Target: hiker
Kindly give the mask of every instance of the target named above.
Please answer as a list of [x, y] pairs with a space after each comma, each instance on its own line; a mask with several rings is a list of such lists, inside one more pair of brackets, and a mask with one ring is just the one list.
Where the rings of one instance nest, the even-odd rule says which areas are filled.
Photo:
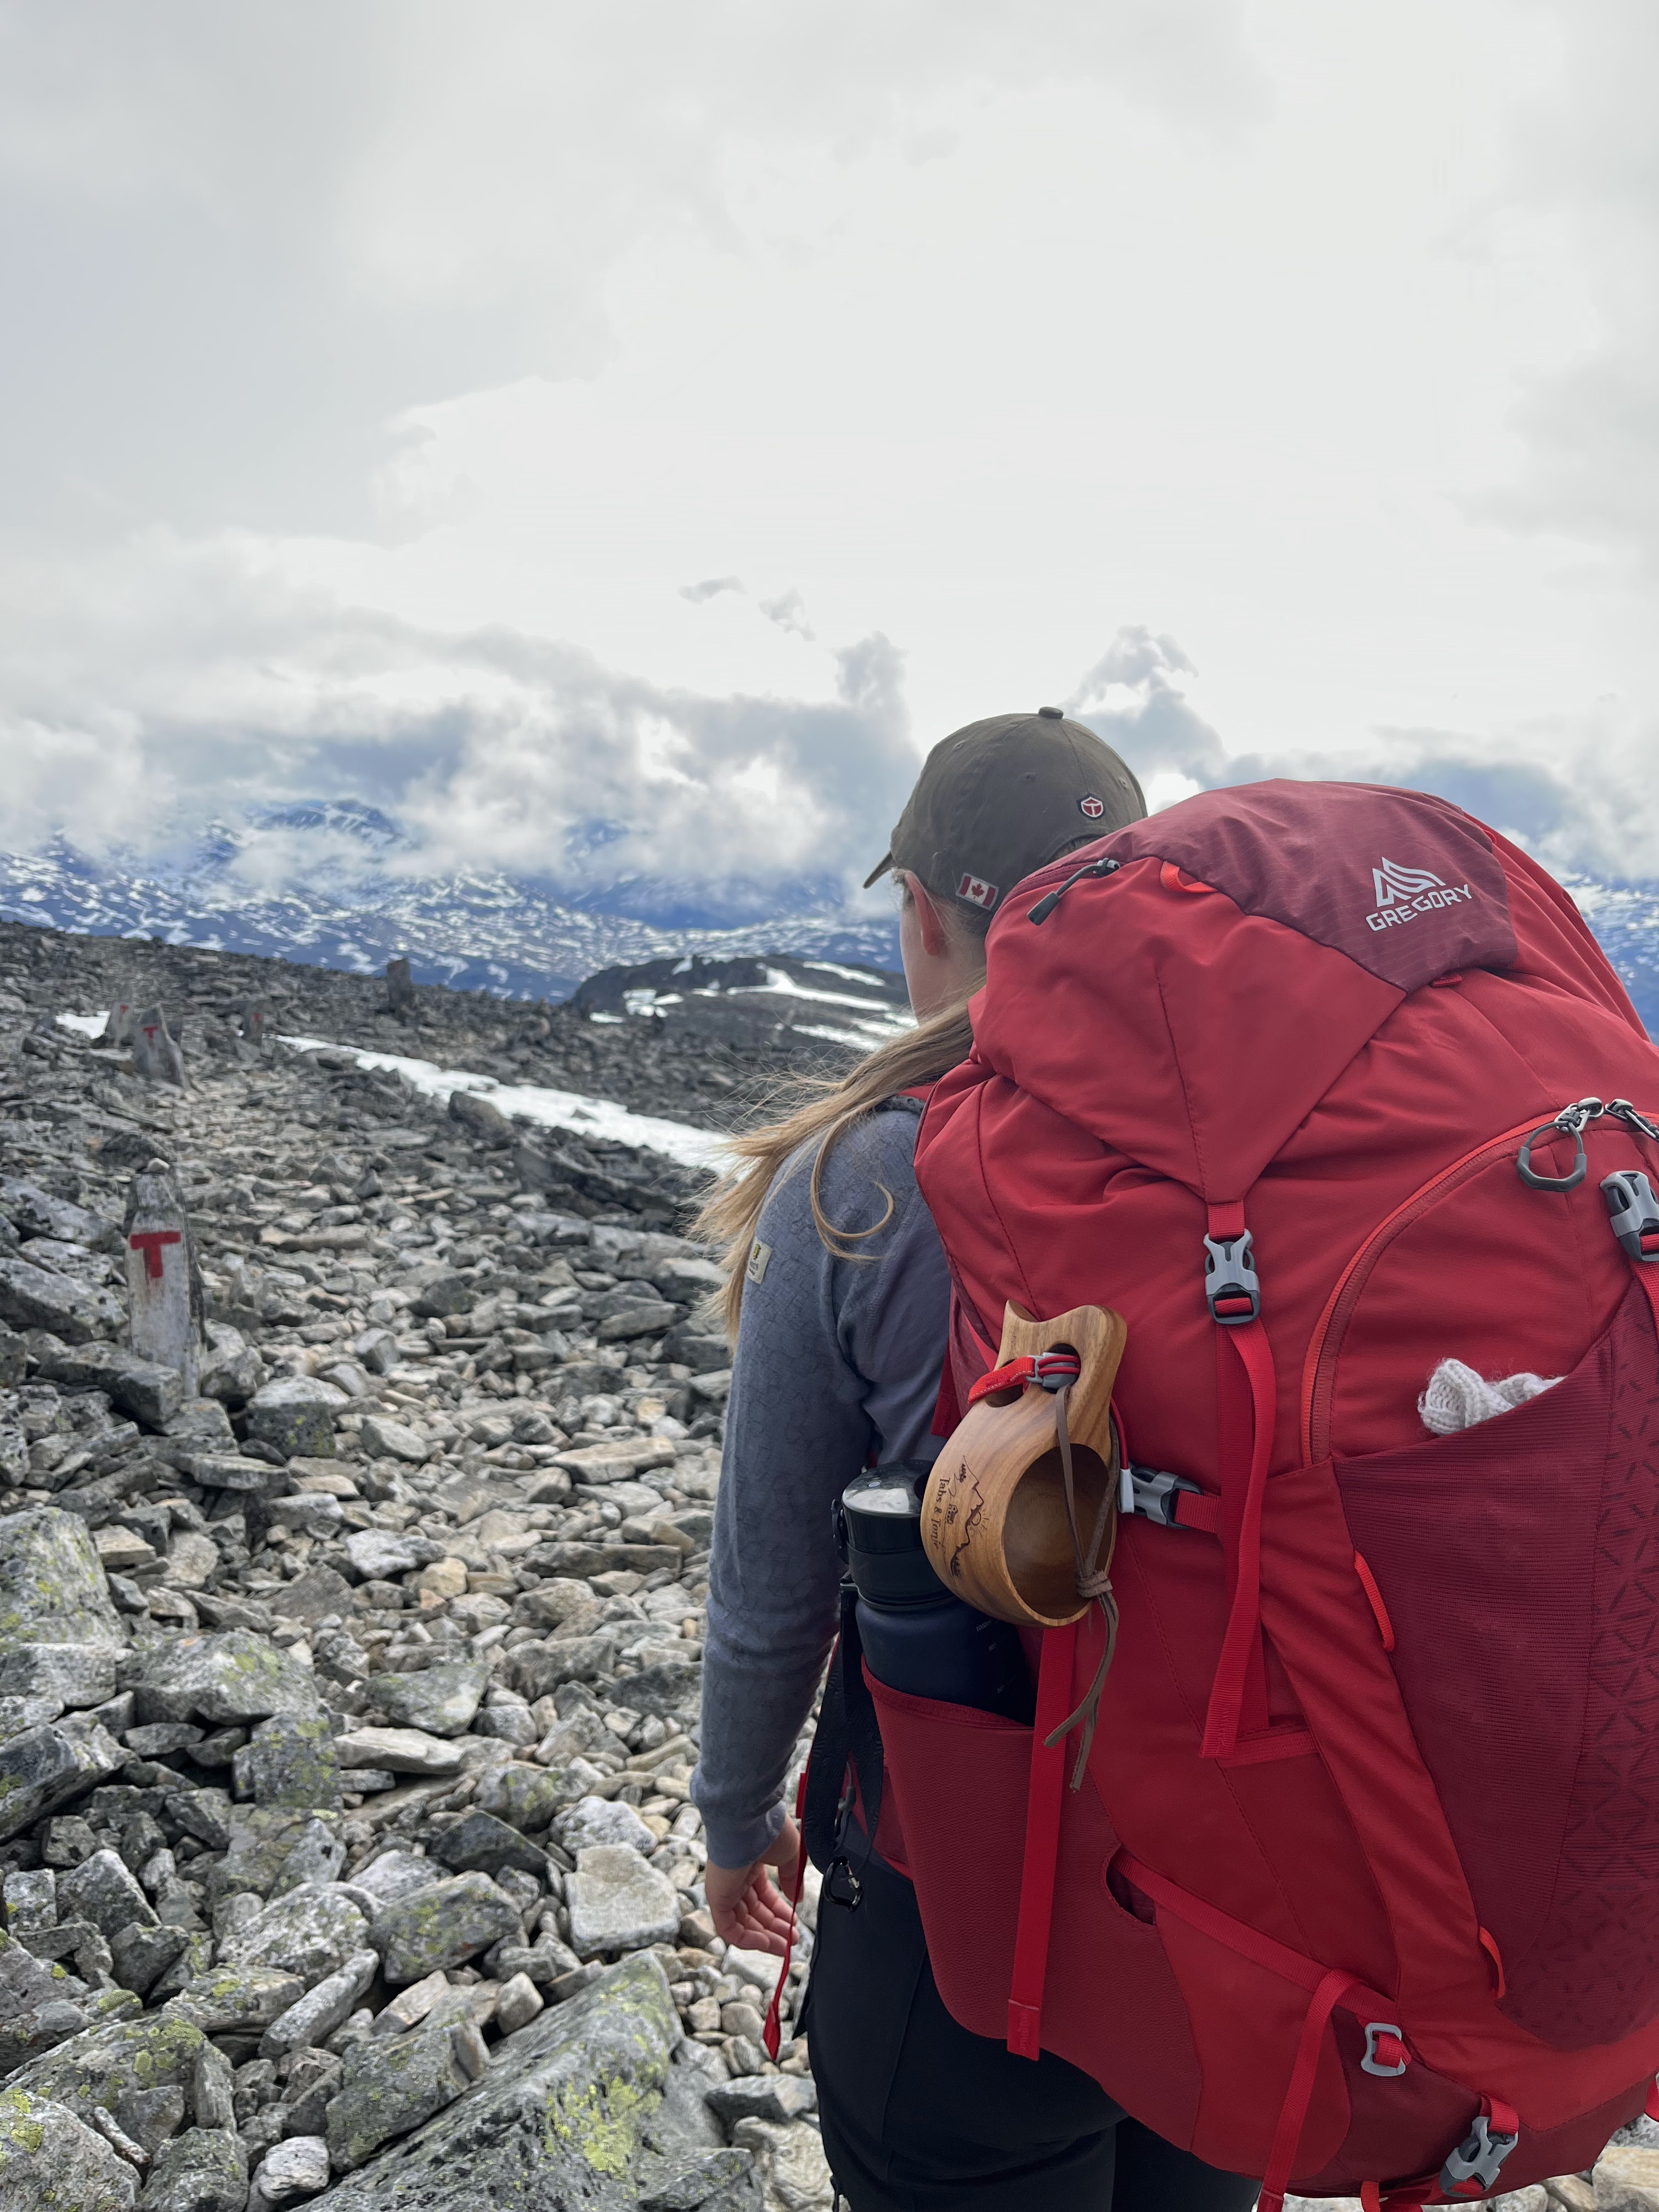
[[[732, 1255], [726, 1315], [737, 1346], [711, 1568], [700, 1761], [693, 1785], [709, 1849], [706, 1892], [717, 1932], [730, 1943], [782, 1955], [802, 1840], [783, 1800], [785, 1778], [836, 1632], [842, 1570], [830, 1529], [833, 1504], [867, 1465], [931, 1462], [942, 1441], [932, 1432], [946, 1346], [950, 1280], [939, 1239], [914, 1179], [917, 1121], [928, 1087], [971, 1051], [969, 1001], [984, 980], [986, 930], [1023, 877], [1146, 813], [1140, 787], [1117, 756], [1086, 727], [1050, 708], [971, 724], [934, 747], [870, 884], [890, 870], [900, 888], [902, 961], [917, 1024], [776, 1123], [736, 1141], [744, 1167], [714, 1194], [702, 1227]], [[823, 1901], [805, 2008], [826, 2156], [852, 2212], [1243, 2212], [1256, 2185], [1204, 2166], [1127, 2117], [1095, 2080], [1050, 2052], [1033, 2062], [957, 2025], [937, 1993], [912, 1886], [864, 1841], [856, 1910]]]

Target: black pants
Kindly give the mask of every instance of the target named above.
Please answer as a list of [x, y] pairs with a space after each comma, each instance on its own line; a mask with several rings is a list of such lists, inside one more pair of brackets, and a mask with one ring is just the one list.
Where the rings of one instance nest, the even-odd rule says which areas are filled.
[[854, 1912], [821, 1902], [817, 1946], [805, 2014], [827, 2160], [854, 2212], [1245, 2212], [1257, 2197], [1257, 2183], [1206, 2166], [1125, 2115], [1088, 2075], [1049, 2052], [1035, 2063], [1012, 2055], [1002, 2043], [968, 2033], [947, 2014], [934, 1984], [912, 1885], [878, 1863], [863, 1869], [863, 1901]]

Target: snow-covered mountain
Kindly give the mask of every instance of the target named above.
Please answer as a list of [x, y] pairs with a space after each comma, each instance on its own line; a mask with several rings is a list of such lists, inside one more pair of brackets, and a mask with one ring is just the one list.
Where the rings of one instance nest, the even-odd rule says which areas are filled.
[[[419, 851], [395, 821], [368, 805], [322, 800], [263, 809], [238, 824], [219, 821], [160, 854], [118, 853], [95, 860], [60, 841], [30, 855], [0, 855], [0, 916], [98, 935], [145, 936], [363, 973], [379, 970], [393, 954], [409, 954], [416, 980], [516, 998], [563, 999], [598, 970], [673, 957], [780, 953], [890, 969], [898, 966], [896, 918], [848, 914], [830, 883], [803, 881], [779, 890], [754, 884], [619, 880], [601, 892], [571, 895], [550, 880], [477, 872], [439, 876], [421, 872]], [[1618, 969], [1650, 1029], [1659, 1033], [1659, 884], [1570, 877], [1566, 883]]]
[[790, 953], [891, 968], [897, 965], [896, 921], [838, 911], [833, 885], [805, 882], [778, 890], [735, 881], [720, 886], [621, 880], [601, 893], [570, 896], [546, 880], [477, 871], [437, 877], [420, 872], [417, 851], [394, 820], [368, 805], [319, 801], [263, 809], [239, 825], [220, 821], [161, 854], [117, 853], [94, 860], [60, 839], [29, 855], [0, 854], [0, 916], [94, 935], [146, 936], [364, 973], [380, 970], [392, 955], [409, 955], [416, 980], [513, 997], [562, 999], [600, 969], [687, 954]]

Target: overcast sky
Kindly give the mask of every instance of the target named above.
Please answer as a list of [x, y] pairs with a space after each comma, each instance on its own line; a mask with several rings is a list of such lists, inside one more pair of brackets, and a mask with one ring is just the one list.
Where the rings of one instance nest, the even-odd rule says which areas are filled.
[[1565, 865], [1659, 875], [1659, 804], [1650, 794], [1659, 708], [1659, 12], [1642, 0], [1395, 0], [1386, 9], [1311, 0], [0, 0], [0, 835], [152, 839], [196, 812], [282, 794], [361, 797], [399, 813], [439, 863], [497, 862], [578, 883], [628, 872], [851, 877], [878, 856], [921, 750], [974, 715], [1063, 700], [1119, 735], [1163, 795], [1282, 767], [1436, 781]]

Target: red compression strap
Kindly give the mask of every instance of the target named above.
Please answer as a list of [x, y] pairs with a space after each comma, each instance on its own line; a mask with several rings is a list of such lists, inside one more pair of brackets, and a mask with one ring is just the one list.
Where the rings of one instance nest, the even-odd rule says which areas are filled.
[[1304, 2021], [1262, 2185], [1257, 2212], [1282, 2212], [1316, 2077], [1319, 2059], [1331, 2013], [1356, 1979], [1340, 1969], [1333, 1969], [1324, 1977], [1312, 1996]]
[[1071, 1710], [1076, 1636], [1076, 1623], [1044, 1632], [1038, 1683], [1018, 1923], [1007, 2014], [1006, 2045], [1012, 2054], [1035, 2060], [1041, 2057], [1040, 2028], [1064, 1790], [1065, 1741], [1048, 1741]]
[[[1260, 1636], [1260, 1556], [1261, 1517], [1276, 1412], [1276, 1379], [1269, 1341], [1259, 1319], [1224, 1329], [1249, 1380], [1251, 1412], [1249, 1430], [1225, 1417], [1228, 1401], [1224, 1398], [1222, 1451], [1224, 1530], [1236, 1533], [1229, 1616], [1207, 1712], [1201, 1753], [1206, 1759], [1229, 1756], [1236, 1747], [1253, 1669], [1261, 1666]], [[1263, 1680], [1258, 1712], [1251, 1712], [1254, 1728], [1268, 1724]], [[1240, 1460], [1249, 1467], [1242, 1486], [1237, 1477]]]
[[[781, 2008], [782, 1996], [792, 1960], [798, 1911], [803, 1887], [806, 1855], [804, 1841], [798, 1832], [798, 1856], [791, 1899], [791, 1932], [787, 1941], [777, 1982], [763, 2023], [763, 2040], [769, 2057], [775, 2063], [781, 2045]], [[795, 1812], [798, 1830], [805, 1814], [807, 1780], [806, 1770], [803, 1769], [798, 1785]]]
[[1656, 1332], [1659, 1334], [1659, 1267], [1651, 1262], [1632, 1262], [1632, 1272], [1644, 1291], [1653, 1313]]
[[1175, 1519], [1178, 1526], [1219, 1535], [1221, 1529], [1222, 1510], [1220, 1498], [1189, 1492], [1176, 1492], [1174, 1504]]

